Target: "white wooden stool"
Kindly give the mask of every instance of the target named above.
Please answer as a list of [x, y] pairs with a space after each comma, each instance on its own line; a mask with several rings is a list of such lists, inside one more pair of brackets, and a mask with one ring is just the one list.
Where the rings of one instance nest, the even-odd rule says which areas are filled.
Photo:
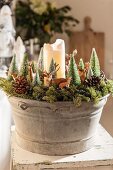
[[11, 166], [11, 170], [67, 170], [65, 169], [70, 170], [113, 170], [113, 139], [106, 131], [101, 125], [99, 125], [98, 130], [96, 142], [94, 147], [91, 149], [87, 151], [82, 153], [69, 156], [51, 156], [41, 155], [34, 153], [29, 152], [24, 150], [18, 146], [17, 145], [15, 142], [14, 136], [14, 132], [13, 131], [12, 140], [12, 153]]

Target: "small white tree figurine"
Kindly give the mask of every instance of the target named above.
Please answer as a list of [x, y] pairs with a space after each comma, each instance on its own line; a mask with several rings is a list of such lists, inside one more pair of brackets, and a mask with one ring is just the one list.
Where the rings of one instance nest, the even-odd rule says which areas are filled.
[[0, 15], [0, 43], [1, 41], [0, 46], [0, 58], [9, 58], [13, 56], [13, 48], [15, 40], [15, 30], [13, 24], [11, 15], [12, 13], [10, 8], [8, 7], [10, 6], [5, 5], [1, 8]]
[[21, 63], [22, 63], [24, 55], [26, 50], [23, 42], [21, 38], [22, 37], [18, 37], [16, 41], [15, 42], [14, 47], [14, 51], [13, 52], [15, 56], [16, 54], [16, 58], [19, 68], [20, 68]]

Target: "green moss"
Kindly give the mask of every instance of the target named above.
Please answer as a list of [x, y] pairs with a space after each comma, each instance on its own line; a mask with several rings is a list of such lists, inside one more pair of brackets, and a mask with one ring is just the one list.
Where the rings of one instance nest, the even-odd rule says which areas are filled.
[[82, 102], [82, 98], [79, 96], [75, 96], [77, 97], [73, 98], [73, 101], [76, 107], [80, 107]]
[[48, 96], [44, 96], [42, 99], [47, 102], [52, 103], [56, 102], [57, 100], [57, 99], [54, 95], [50, 95]]
[[62, 89], [61, 89], [57, 86], [46, 87], [42, 85], [38, 85], [33, 87], [28, 93], [29, 94], [17, 94], [13, 88], [12, 81], [9, 81], [3, 78], [0, 78], [0, 88], [8, 94], [6, 95], [19, 97], [23, 98], [36, 100], [41, 101], [45, 101], [51, 103], [58, 101], [73, 101], [76, 106], [80, 106], [83, 100], [84, 101], [88, 102], [92, 101], [96, 103], [98, 102], [100, 98], [110, 93], [113, 95], [113, 81], [111, 80], [102, 80], [99, 86], [93, 87], [88, 87], [85, 85], [78, 85], [80, 86], [71, 85]]

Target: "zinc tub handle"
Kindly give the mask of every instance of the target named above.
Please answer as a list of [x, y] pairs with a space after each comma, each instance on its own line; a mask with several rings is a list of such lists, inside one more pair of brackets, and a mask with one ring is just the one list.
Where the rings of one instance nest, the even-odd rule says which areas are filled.
[[[18, 103], [18, 107], [23, 110], [27, 110], [27, 109], [32, 107], [36, 107], [40, 108], [40, 106], [36, 106], [28, 105], [27, 103], [20, 101]], [[51, 110], [51, 108], [46, 106], [45, 108], [49, 110]], [[53, 110], [56, 111], [58, 109]]]
[[20, 109], [25, 110], [29, 107], [25, 102], [19, 101], [18, 104], [19, 108], [22, 108]]

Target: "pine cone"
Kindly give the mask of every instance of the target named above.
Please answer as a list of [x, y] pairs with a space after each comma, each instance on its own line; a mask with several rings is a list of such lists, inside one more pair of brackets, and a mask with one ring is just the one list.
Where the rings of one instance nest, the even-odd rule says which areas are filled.
[[88, 87], [94, 86], [98, 86], [99, 85], [101, 80], [100, 77], [93, 76], [89, 79], [87, 79], [84, 81], [85, 85], [90, 86]]
[[28, 79], [22, 76], [17, 76], [19, 77], [16, 77], [13, 83], [13, 89], [14, 89], [16, 93], [21, 94], [25, 94], [30, 90], [30, 86], [27, 80]]

